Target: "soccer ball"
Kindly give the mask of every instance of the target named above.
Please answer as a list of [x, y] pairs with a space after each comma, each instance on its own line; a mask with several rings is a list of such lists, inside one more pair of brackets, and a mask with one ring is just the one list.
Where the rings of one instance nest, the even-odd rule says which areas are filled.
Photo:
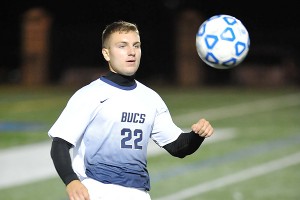
[[229, 15], [215, 15], [202, 23], [196, 35], [196, 46], [197, 52], [200, 58], [208, 65], [215, 68], [220, 69], [229, 69], [234, 67], [240, 64], [244, 60], [248, 53], [250, 45], [250, 40], [248, 32], [244, 25], [241, 22], [241, 21], [234, 17]]

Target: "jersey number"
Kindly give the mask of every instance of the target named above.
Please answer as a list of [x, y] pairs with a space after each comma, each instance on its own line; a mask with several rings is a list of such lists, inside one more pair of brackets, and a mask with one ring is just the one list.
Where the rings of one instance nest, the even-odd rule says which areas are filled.
[[121, 141], [121, 148], [138, 149], [142, 149], [142, 146], [139, 144], [142, 140], [142, 135], [143, 137], [142, 130], [140, 129], [135, 129], [132, 133], [132, 130], [127, 128], [123, 128], [121, 131], [121, 135], [124, 136], [122, 140]]

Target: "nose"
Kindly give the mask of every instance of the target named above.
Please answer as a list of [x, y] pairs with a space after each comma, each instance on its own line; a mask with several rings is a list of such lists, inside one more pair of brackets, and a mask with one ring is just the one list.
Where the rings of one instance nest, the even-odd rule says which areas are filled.
[[135, 51], [135, 47], [129, 47], [128, 51], [128, 55], [133, 56], [135, 56], [136, 52]]

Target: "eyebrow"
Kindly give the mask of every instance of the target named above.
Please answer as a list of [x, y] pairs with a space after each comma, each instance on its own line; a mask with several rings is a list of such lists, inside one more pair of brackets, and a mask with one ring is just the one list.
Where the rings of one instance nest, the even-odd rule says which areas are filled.
[[[120, 41], [122, 42], [118, 42], [115, 44], [129, 44], [129, 43], [125, 41]], [[138, 42], [134, 42], [133, 45], [139, 44], [140, 46], [141, 42], [137, 41]]]

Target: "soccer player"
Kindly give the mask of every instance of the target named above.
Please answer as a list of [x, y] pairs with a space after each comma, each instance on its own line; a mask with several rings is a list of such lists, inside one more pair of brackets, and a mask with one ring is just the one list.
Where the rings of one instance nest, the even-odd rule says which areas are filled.
[[[147, 148], [150, 137], [158, 146], [163, 148], [173, 156], [182, 158], [195, 152], [200, 146], [206, 137], [210, 137], [213, 133], [213, 128], [207, 120], [201, 119], [191, 126], [191, 132], [185, 133], [173, 122], [166, 104], [156, 92], [135, 79], [135, 74], [139, 67], [141, 56], [141, 43], [138, 29], [135, 24], [123, 21], [117, 21], [107, 26], [102, 35], [102, 52], [104, 59], [108, 62], [109, 72], [105, 75], [78, 90], [69, 100], [66, 106], [47, 134], [52, 138], [51, 156], [58, 174], [64, 183], [70, 200], [151, 200], [149, 193], [150, 188], [149, 175], [147, 169]], [[69, 152], [72, 147], [73, 157]]]

